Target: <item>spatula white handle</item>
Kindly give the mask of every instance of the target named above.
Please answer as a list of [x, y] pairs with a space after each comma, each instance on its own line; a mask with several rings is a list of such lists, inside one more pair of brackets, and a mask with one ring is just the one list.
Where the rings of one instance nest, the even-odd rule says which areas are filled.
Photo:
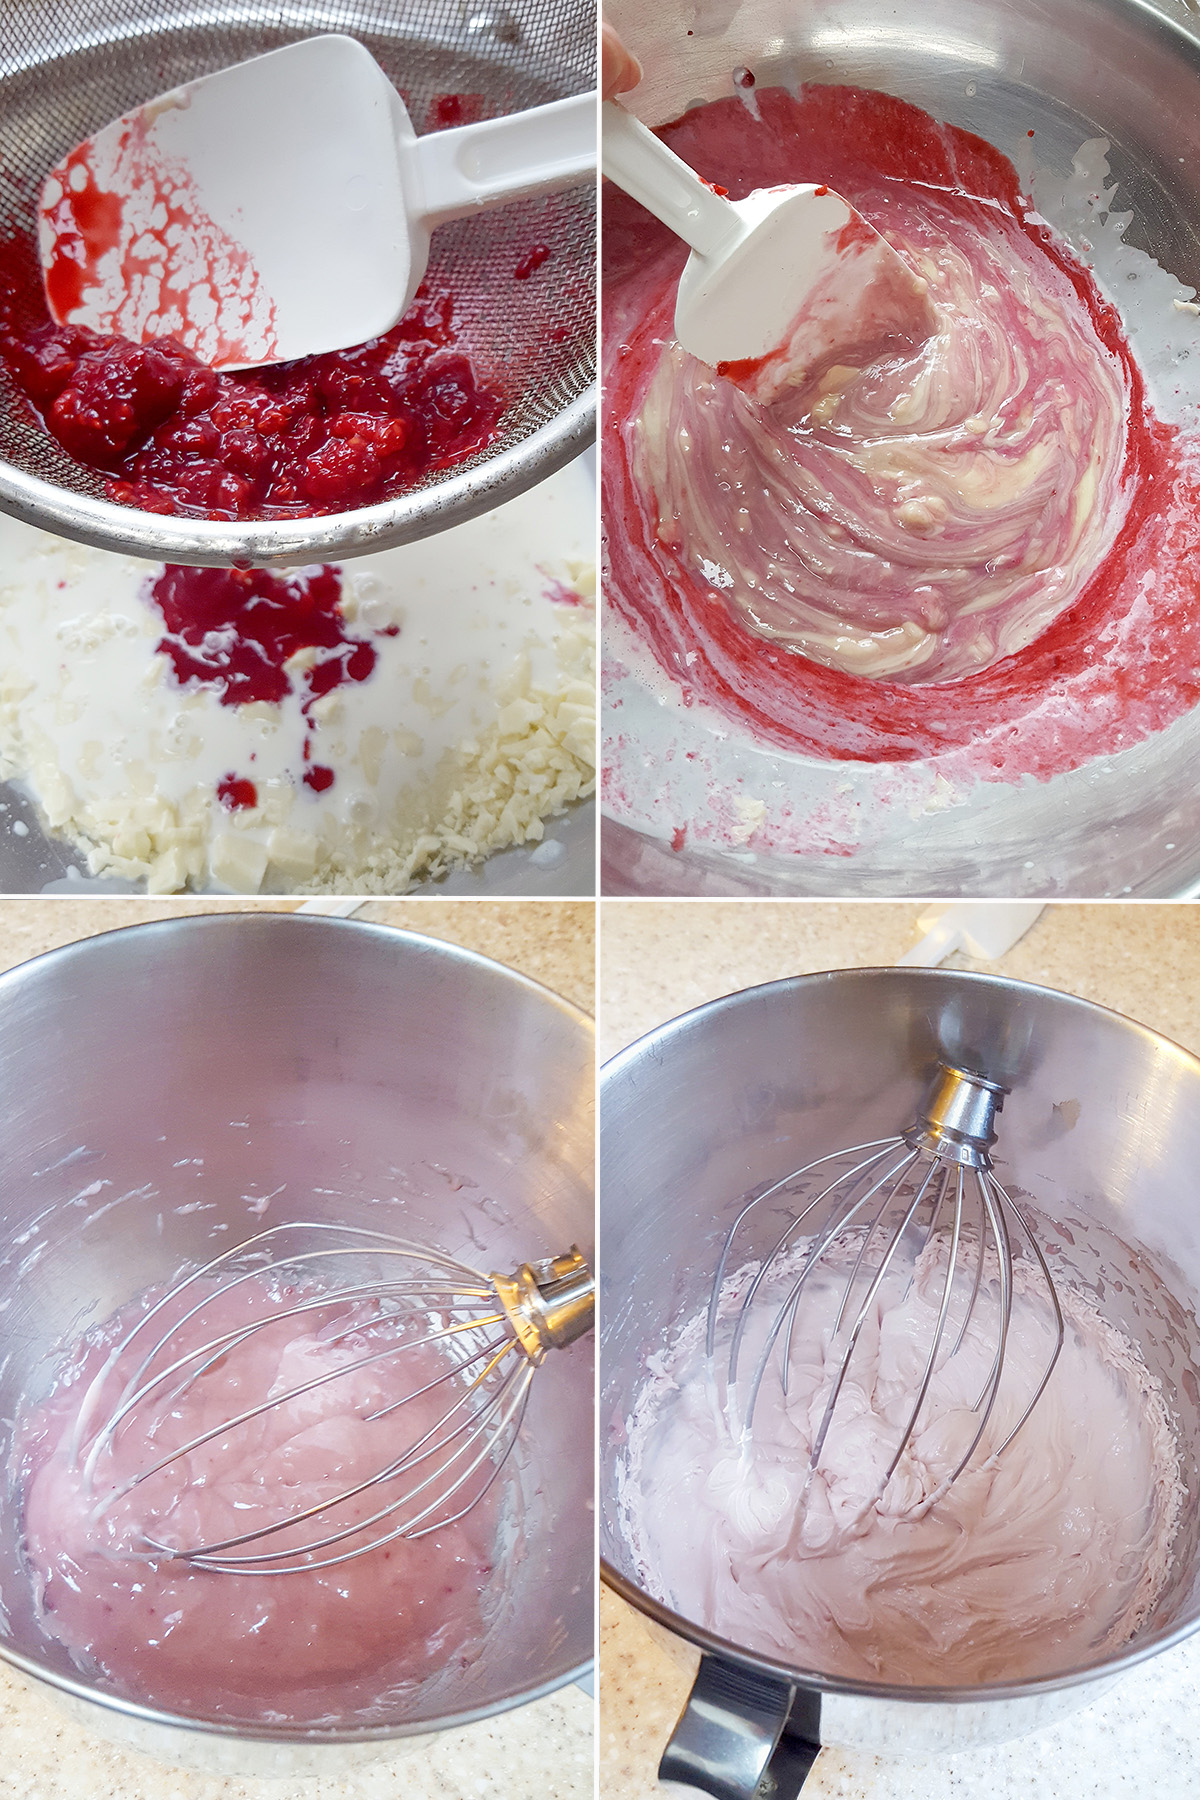
[[700, 254], [709, 255], [737, 233], [740, 225], [731, 204], [703, 183], [693, 170], [630, 113], [610, 100], [603, 103], [601, 171]]
[[526, 195], [566, 188], [595, 174], [597, 141], [596, 94], [591, 92], [500, 118], [425, 134], [409, 147], [418, 173], [421, 216], [430, 226]]

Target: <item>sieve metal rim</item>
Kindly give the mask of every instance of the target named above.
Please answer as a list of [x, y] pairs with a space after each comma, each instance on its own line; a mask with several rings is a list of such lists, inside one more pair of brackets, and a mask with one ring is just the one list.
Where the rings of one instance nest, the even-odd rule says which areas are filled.
[[216, 567], [239, 566], [268, 567], [343, 560], [409, 543], [459, 525], [530, 489], [574, 460], [595, 438], [596, 390], [594, 384], [556, 416], [513, 447], [431, 486], [374, 505], [339, 514], [301, 518], [218, 521], [152, 513], [64, 489], [0, 460], [0, 509], [25, 523], [98, 549], [152, 561]]

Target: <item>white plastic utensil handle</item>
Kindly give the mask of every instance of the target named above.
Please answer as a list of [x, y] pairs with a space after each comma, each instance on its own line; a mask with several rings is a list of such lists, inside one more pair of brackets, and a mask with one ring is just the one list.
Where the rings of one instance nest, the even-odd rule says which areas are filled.
[[697, 174], [639, 121], [618, 104], [608, 100], [602, 105], [601, 171], [701, 255], [710, 255], [738, 236], [741, 226], [735, 207], [705, 184]]
[[997, 960], [1016, 944], [1033, 925], [1043, 910], [1043, 902], [963, 902], [919, 915], [918, 926], [925, 934], [918, 944], [898, 959], [897, 966], [935, 967], [956, 950], [962, 949], [983, 960]]
[[592, 91], [509, 116], [429, 133], [407, 146], [417, 180], [420, 202], [417, 209], [430, 226], [526, 195], [564, 188], [595, 173], [597, 144], [597, 95]]
[[333, 899], [329, 900], [317, 899], [305, 901], [296, 909], [298, 913], [316, 916], [347, 918], [353, 916], [367, 901], [361, 899]]

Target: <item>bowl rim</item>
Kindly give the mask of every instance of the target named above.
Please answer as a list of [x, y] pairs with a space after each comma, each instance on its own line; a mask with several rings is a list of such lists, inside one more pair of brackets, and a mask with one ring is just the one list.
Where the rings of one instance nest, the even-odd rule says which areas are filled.
[[[78, 901], [110, 901], [121, 907], [130, 898], [150, 903], [193, 900], [214, 909], [191, 912], [178, 909], [163, 917], [110, 927], [43, 950], [0, 972], [0, 1002], [6, 988], [15, 986], [48, 963], [88, 953], [92, 946], [135, 935], [176, 935], [181, 929], [198, 932], [200, 928], [247, 929], [254, 922], [270, 922], [276, 929], [280, 921], [294, 921], [294, 927], [372, 936], [386, 944], [404, 943], [420, 953], [445, 954], [448, 959], [509, 980], [552, 1002], [567, 1017], [584, 1026], [594, 1044], [595, 1024], [593, 1015], [534, 977], [468, 946], [405, 926], [347, 916], [305, 912], [295, 905], [289, 908], [286, 896], [263, 896], [260, 903], [241, 909], [245, 896], [121, 896], [84, 894]], [[388, 904], [394, 896], [367, 897], [356, 902]], [[52, 904], [64, 899], [68, 906], [79, 902], [72, 896], [57, 896]], [[239, 910], [222, 910], [225, 901], [235, 904]]]

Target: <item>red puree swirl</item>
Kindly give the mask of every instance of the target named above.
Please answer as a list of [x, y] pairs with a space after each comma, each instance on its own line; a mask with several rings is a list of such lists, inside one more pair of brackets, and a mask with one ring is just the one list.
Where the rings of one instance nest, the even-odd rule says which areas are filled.
[[391, 332], [354, 348], [255, 371], [217, 374], [166, 338], [140, 346], [49, 321], [34, 251], [26, 241], [0, 242], [0, 359], [41, 424], [73, 459], [109, 476], [109, 497], [146, 511], [220, 519], [302, 517], [342, 511], [392, 498], [434, 471], [455, 464], [493, 441], [506, 401], [480, 380], [457, 341], [452, 294], [421, 289], [412, 307]]
[[[1200, 701], [1200, 471], [1188, 440], [1154, 416], [1117, 313], [1070, 250], [1031, 212], [1011, 164], [990, 145], [889, 96], [849, 88], [810, 87], [795, 98], [781, 90], [757, 90], [757, 120], [736, 97], [693, 110], [660, 134], [707, 179], [739, 198], [757, 187], [802, 180], [828, 182], [880, 230], [923, 216], [926, 237], [1008, 243], [1017, 264], [1091, 330], [1126, 413], [1108, 488], [1097, 486], [1096, 509], [1104, 540], [1063, 609], [1025, 646], [960, 679], [880, 680], [816, 661], [794, 646], [756, 633], [721, 591], [728, 586], [678, 532], [679, 514], [698, 516], [697, 485], [704, 482], [709, 513], [733, 535], [708, 487], [732, 477], [742, 445], [729, 438], [724, 463], [711, 468], [704, 442], [692, 478], [671, 464], [679, 434], [648, 440], [646, 418], [669, 416], [651, 389], [669, 355], [673, 287], [683, 258], [676, 241], [622, 193], [606, 188], [604, 246], [606, 399], [603, 509], [609, 535], [609, 598], [618, 612], [692, 702], [701, 699], [762, 743], [828, 759], [902, 762], [960, 751], [956, 765], [986, 779], [1044, 777], [1127, 746], [1160, 729]], [[752, 532], [746, 567], [770, 572], [776, 544]], [[671, 512], [663, 516], [646, 467], [671, 471]], [[1066, 410], [1079, 400], [1059, 381], [1055, 394]], [[1031, 331], [1029, 311], [1014, 319], [1013, 335]]]

